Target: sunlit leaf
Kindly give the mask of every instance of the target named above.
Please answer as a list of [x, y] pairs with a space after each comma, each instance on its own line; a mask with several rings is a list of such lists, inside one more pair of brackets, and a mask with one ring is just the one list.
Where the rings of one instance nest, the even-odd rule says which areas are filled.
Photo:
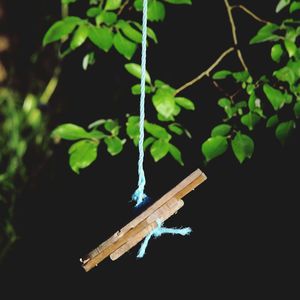
[[97, 156], [97, 152], [98, 144], [92, 141], [88, 140], [82, 140], [78, 142], [77, 142], [70, 147], [69, 152], [70, 157], [69, 159], [69, 163], [72, 169], [75, 173], [79, 173], [80, 169], [88, 167], [92, 162], [96, 160]]
[[239, 132], [238, 132], [234, 138], [231, 143], [232, 149], [236, 157], [240, 163], [242, 163], [248, 158], [249, 160], [252, 156], [254, 151], [254, 143], [252, 139], [248, 136]]
[[228, 147], [228, 143], [226, 138], [221, 136], [214, 136], [216, 137], [212, 137], [205, 141], [202, 145], [202, 153], [204, 154], [206, 161], [210, 161], [215, 158], [222, 155], [224, 153], [225, 153]]

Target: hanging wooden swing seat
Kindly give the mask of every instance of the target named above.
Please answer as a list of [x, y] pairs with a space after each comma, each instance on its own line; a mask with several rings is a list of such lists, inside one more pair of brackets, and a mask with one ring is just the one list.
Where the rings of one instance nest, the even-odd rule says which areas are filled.
[[83, 268], [87, 272], [96, 266], [107, 257], [110, 256], [111, 260], [116, 260], [145, 238], [148, 234], [158, 226], [157, 223], [158, 218], [162, 223], [169, 218], [181, 208], [183, 207], [184, 203], [182, 199], [185, 196], [206, 180], [206, 175], [199, 169], [197, 169], [167, 193], [158, 200], [146, 210], [121, 229], [114, 234], [107, 240], [100, 245], [86, 256], [80, 259]]

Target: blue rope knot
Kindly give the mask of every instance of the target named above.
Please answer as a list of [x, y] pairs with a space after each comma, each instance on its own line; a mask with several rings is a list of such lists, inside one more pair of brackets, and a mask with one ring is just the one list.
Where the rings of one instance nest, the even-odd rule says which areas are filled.
[[152, 237], [157, 238], [164, 234], [180, 235], [184, 236], [189, 235], [192, 231], [193, 230], [189, 227], [181, 228], [171, 228], [163, 227], [163, 223], [160, 219], [156, 220], [157, 226], [157, 227], [150, 232], [146, 237], [141, 245], [137, 255], [137, 258], [143, 258], [144, 256], [149, 242]]

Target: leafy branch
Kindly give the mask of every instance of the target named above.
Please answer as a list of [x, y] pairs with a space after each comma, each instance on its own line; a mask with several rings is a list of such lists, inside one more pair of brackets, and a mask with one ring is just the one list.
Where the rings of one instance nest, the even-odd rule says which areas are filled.
[[[296, 124], [294, 120], [280, 120], [279, 110], [292, 104], [295, 117], [300, 117], [300, 90], [297, 84], [300, 77], [298, 70], [300, 65], [300, 53], [296, 41], [300, 33], [296, 26], [299, 22], [293, 19], [288, 19], [277, 25], [263, 19], [243, 5], [231, 5], [228, 0], [224, 0], [232, 35], [233, 45], [222, 53], [207, 69], [190, 81], [175, 89], [168, 84], [160, 80], [153, 81], [148, 72], [146, 91], [157, 114], [157, 120], [147, 120], [145, 128], [147, 135], [144, 147], [148, 150], [156, 162], [169, 154], [183, 166], [181, 152], [171, 141], [173, 134], [190, 136], [189, 132], [175, 120], [182, 110], [194, 110], [195, 106], [192, 100], [177, 95], [206, 77], [210, 78], [215, 86], [224, 96], [218, 100], [218, 106], [224, 110], [225, 116], [222, 122], [214, 127], [211, 132], [211, 136], [202, 144], [202, 151], [207, 162], [226, 152], [230, 144], [234, 154], [240, 163], [252, 157], [254, 150], [254, 141], [249, 135], [260, 122], [265, 122], [267, 128], [276, 127], [275, 134], [283, 145]], [[103, 0], [100, 7], [92, 7], [87, 12], [88, 17], [94, 19], [95, 25], [90, 20], [72, 19], [75, 23], [69, 29], [67, 36], [71, 36], [70, 43], [72, 51], [83, 44], [87, 37], [99, 48], [107, 52], [112, 46], [127, 59], [131, 59], [140, 41], [140, 25], [132, 20], [123, 20], [118, 18], [114, 12], [106, 9], [108, 1], [103, 7]], [[265, 74], [256, 79], [250, 74], [238, 41], [237, 28], [233, 13], [237, 9], [242, 11], [248, 15], [254, 20], [264, 25], [250, 42], [251, 45], [266, 42], [275, 42], [271, 50], [271, 57], [274, 62], [280, 63], [284, 57], [288, 59], [287, 65], [274, 72], [274, 78], [268, 78]], [[118, 126], [117, 134], [109, 137], [105, 131], [97, 129], [102, 135], [96, 139], [88, 135], [95, 134], [93, 130], [87, 133], [81, 128], [82, 136], [77, 138], [77, 142], [70, 147], [70, 162], [72, 169], [77, 172], [91, 163], [95, 158], [96, 149], [102, 140], [106, 143], [108, 152], [114, 155], [120, 153], [126, 140], [118, 136], [123, 134], [121, 130], [122, 126]], [[165, 17], [165, 6], [163, 2], [175, 4], [191, 4], [189, 0], [149, 1], [149, 21], [162, 21]], [[221, 70], [212, 74], [221, 64], [225, 58], [233, 52], [237, 55], [242, 67], [240, 71]], [[139, 137], [138, 124], [138, 116], [127, 116], [126, 133], [136, 146]], [[64, 124], [53, 132], [56, 139], [68, 139], [61, 131], [66, 129], [71, 135], [74, 128], [72, 124]], [[140, 78], [140, 66], [133, 63], [125, 64], [125, 69], [136, 78]], [[222, 83], [232, 79], [238, 87], [235, 92], [227, 92]], [[83, 38], [79, 39], [80, 43], [76, 42], [77, 32], [82, 26], [88, 28]], [[95, 61], [95, 56], [90, 53], [84, 58], [84, 68]], [[139, 95], [141, 86], [137, 83], [131, 87], [132, 95]], [[105, 127], [112, 122], [119, 123], [115, 120], [99, 120], [95, 123]], [[112, 10], [121, 10], [129, 3], [118, 1], [118, 5], [113, 6]], [[135, 0], [133, 7], [138, 13], [142, 8], [140, 0]], [[125, 48], [120, 48], [115, 41], [121, 38], [125, 38]], [[149, 28], [148, 37], [157, 43], [156, 34]], [[75, 161], [77, 165], [74, 169], [74, 162], [71, 158], [82, 146], [85, 151], [79, 151]], [[290, 7], [291, 14], [300, 8], [293, 1]], [[277, 9], [278, 11], [289, 5], [280, 0]], [[91, 162], [86, 158], [87, 144], [89, 145]], [[46, 36], [52, 42], [52, 33], [50, 28]], [[108, 144], [109, 139], [113, 139], [114, 143]], [[108, 40], [104, 32], [111, 36]], [[108, 23], [106, 17], [110, 16]], [[66, 24], [61, 24], [64, 29]], [[279, 81], [274, 84], [274, 79]], [[62, 33], [67, 33], [62, 29]]]

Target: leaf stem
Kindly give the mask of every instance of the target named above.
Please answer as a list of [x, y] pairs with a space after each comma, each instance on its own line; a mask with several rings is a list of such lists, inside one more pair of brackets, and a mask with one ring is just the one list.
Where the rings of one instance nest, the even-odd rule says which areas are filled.
[[236, 46], [236, 51], [239, 59], [243, 67], [247, 72], [248, 68], [243, 57], [242, 53], [238, 47], [238, 41], [236, 29], [236, 25], [232, 14], [232, 11], [234, 7], [229, 4], [229, 0], [224, 0], [224, 1], [227, 11], [231, 27], [232, 35], [235, 48]]
[[128, 4], [129, 2], [129, 0], [126, 0], [121, 6], [117, 14], [118, 15], [120, 15]]
[[48, 104], [48, 103], [55, 91], [59, 81], [59, 77], [61, 70], [60, 66], [57, 66], [54, 70], [53, 74], [48, 83], [45, 89], [40, 98], [40, 103], [45, 105]]
[[231, 9], [235, 9], [235, 8], [239, 9], [243, 11], [257, 21], [261, 23], [267, 24], [272, 22], [270, 22], [261, 18], [254, 13], [246, 7], [243, 5], [235, 5], [231, 7], [233, 8]]
[[62, 4], [61, 7], [61, 13], [62, 19], [66, 19], [64, 18], [68, 17], [69, 13], [69, 5], [67, 4]]
[[213, 80], [213, 78], [211, 78], [213, 85], [223, 94], [228, 98], [231, 100], [232, 100], [231, 95], [220, 86], [217, 81]]
[[180, 87], [175, 91], [175, 95], [176, 95], [190, 86], [201, 80], [206, 76], [208, 77], [210, 76], [210, 72], [214, 70], [227, 55], [234, 51], [234, 48], [232, 47], [223, 52], [213, 64], [199, 75], [190, 81], [186, 83]]

